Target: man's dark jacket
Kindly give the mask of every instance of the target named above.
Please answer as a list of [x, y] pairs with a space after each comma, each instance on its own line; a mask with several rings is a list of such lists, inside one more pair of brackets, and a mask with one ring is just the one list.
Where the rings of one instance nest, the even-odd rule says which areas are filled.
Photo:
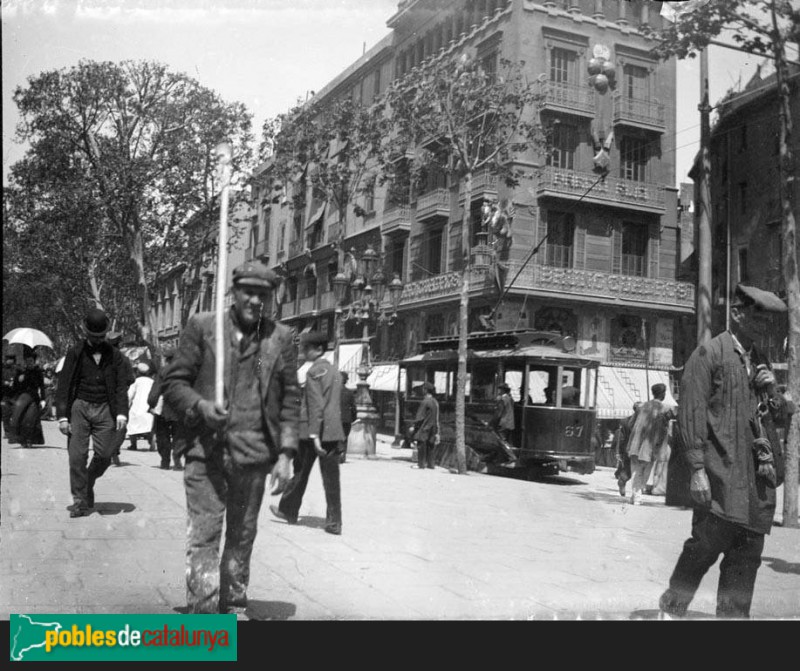
[[[254, 405], [260, 411], [252, 419], [252, 431], [263, 432], [268, 441], [266, 452], [259, 454], [234, 454], [234, 459], [241, 463], [270, 463], [276, 461], [280, 450], [297, 451], [300, 402], [300, 393], [297, 377], [297, 359], [291, 331], [285, 326], [264, 318], [260, 328], [261, 338], [257, 345], [253, 344], [253, 356], [260, 357], [259, 396]], [[219, 443], [214, 433], [207, 428], [199, 418], [196, 407], [201, 398], [212, 402], [215, 397], [216, 357], [215, 312], [193, 314], [183, 332], [174, 358], [163, 374], [163, 391], [165, 403], [170, 404], [186, 430], [186, 457], [207, 458]], [[224, 321], [225, 355], [224, 367], [226, 404], [230, 396], [233, 356], [239, 349], [231, 310], [227, 310]]]
[[341, 422], [341, 376], [332, 363], [321, 356], [312, 363], [307, 373], [301, 407], [300, 420], [300, 438], [308, 439], [310, 435], [318, 435], [322, 442], [337, 442], [346, 439]]
[[[102, 372], [106, 393], [112, 416], [116, 418], [119, 414], [128, 418], [127, 373], [123, 354], [108, 343], [103, 342], [99, 346], [101, 357], [99, 365]], [[80, 367], [80, 357], [86, 350], [86, 356], [92, 356], [87, 349], [88, 342], [85, 340], [68, 350], [60, 373], [55, 398], [57, 417], [70, 419], [72, 406], [75, 400], [79, 381], [78, 374]]]

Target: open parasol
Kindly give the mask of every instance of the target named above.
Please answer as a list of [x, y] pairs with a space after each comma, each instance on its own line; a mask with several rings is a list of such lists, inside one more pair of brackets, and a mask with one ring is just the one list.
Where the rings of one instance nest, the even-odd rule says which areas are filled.
[[27, 346], [31, 348], [42, 346], [53, 349], [53, 343], [47, 335], [40, 331], [33, 328], [24, 327], [11, 330], [2, 338], [10, 344], [19, 344]]

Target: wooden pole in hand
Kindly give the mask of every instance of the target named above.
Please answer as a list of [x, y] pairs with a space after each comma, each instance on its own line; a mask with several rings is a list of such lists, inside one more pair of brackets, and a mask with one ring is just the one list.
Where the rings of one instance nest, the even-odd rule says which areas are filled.
[[220, 193], [220, 222], [219, 227], [215, 309], [216, 313], [215, 332], [216, 347], [215, 358], [215, 402], [220, 408], [224, 408], [224, 327], [225, 297], [227, 278], [227, 232], [229, 189], [232, 168], [231, 164], [232, 152], [231, 145], [226, 142], [222, 142], [214, 149], [217, 160], [217, 171], [216, 176], [221, 188]]

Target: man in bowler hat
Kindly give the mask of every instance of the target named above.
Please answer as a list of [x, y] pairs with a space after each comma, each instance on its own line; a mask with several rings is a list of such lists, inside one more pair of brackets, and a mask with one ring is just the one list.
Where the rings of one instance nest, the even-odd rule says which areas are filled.
[[319, 457], [321, 475], [326, 498], [326, 508], [325, 532], [337, 535], [341, 534], [342, 522], [339, 463], [341, 444], [345, 437], [341, 422], [341, 378], [333, 364], [323, 357], [327, 346], [327, 336], [318, 332], [310, 332], [304, 335], [302, 342], [305, 358], [313, 363], [308, 370], [302, 396], [300, 416], [300, 447], [295, 464], [295, 474], [282, 496], [278, 505], [270, 505], [273, 514], [291, 524], [296, 524], [302, 500], [315, 460]]
[[[84, 340], [69, 350], [65, 357], [56, 394], [56, 406], [60, 432], [68, 437], [70, 484], [74, 503], [69, 517], [80, 517], [89, 514], [94, 506], [94, 485], [111, 464], [117, 432], [125, 432], [128, 417], [127, 374], [123, 360], [124, 355], [105, 340], [110, 325], [107, 315], [101, 309], [91, 309], [83, 321]], [[87, 469], [90, 437], [94, 453]]]
[[[164, 403], [172, 407], [183, 427], [185, 465], [183, 475], [187, 506], [186, 588], [188, 607], [191, 613], [230, 613], [246, 616], [251, 555], [268, 474], [271, 474], [271, 493], [281, 492], [291, 477], [292, 460], [298, 445], [299, 390], [297, 380], [297, 358], [291, 330], [266, 315], [278, 278], [261, 262], [246, 262], [233, 270], [233, 306], [223, 314], [223, 342], [218, 345], [216, 337], [216, 312], [193, 314], [184, 329], [172, 362], [163, 373]], [[224, 404], [215, 402], [217, 353], [220, 348], [224, 359]], [[223, 525], [225, 529], [224, 545], [220, 556]]]

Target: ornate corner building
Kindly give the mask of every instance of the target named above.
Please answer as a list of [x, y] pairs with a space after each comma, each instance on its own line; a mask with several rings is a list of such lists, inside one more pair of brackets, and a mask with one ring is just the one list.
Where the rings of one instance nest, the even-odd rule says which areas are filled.
[[[415, 353], [419, 340], [458, 332], [462, 210], [468, 206], [476, 230], [485, 198], [513, 204], [513, 242], [506, 261], [505, 294], [498, 287], [495, 256], [475, 239], [470, 254], [469, 330], [481, 330], [481, 317], [491, 314], [498, 330], [532, 327], [574, 336], [578, 353], [601, 360], [602, 418], [628, 415], [633, 402], [649, 398], [649, 384], [665, 380], [674, 365], [675, 336], [680, 320], [694, 319], [696, 286], [682, 272], [678, 191], [675, 185], [675, 62], [653, 59], [647, 28], [660, 28], [659, 3], [636, 0], [404, 0], [388, 20], [389, 34], [314, 96], [319, 101], [347, 96], [368, 105], [394, 79], [409, 76], [428, 60], [456, 58], [467, 52], [490, 70], [501, 59], [525, 63], [525, 73], [540, 94], [539, 121], [551, 131], [547, 148], [515, 155], [514, 167], [523, 171], [524, 179], [513, 190], [488, 171], [473, 176], [470, 203], [465, 202], [463, 186], [445, 174], [429, 173], [419, 189], [405, 190], [377, 184], [344, 213], [325, 205], [302, 180], [275, 188], [269, 160], [256, 170], [251, 181], [256, 214], [247, 254], [261, 258], [284, 276], [277, 316], [300, 331], [314, 327], [335, 335], [334, 279], [342, 261], [335, 242], [343, 236], [345, 250], [377, 250], [389, 279], [396, 272], [404, 284], [396, 321], [376, 324], [370, 341], [373, 361], [390, 361]], [[594, 169], [599, 152], [606, 153], [608, 173], [601, 181]], [[345, 339], [358, 339], [361, 326], [354, 319], [345, 323]], [[525, 262], [546, 234], [538, 253]]]

